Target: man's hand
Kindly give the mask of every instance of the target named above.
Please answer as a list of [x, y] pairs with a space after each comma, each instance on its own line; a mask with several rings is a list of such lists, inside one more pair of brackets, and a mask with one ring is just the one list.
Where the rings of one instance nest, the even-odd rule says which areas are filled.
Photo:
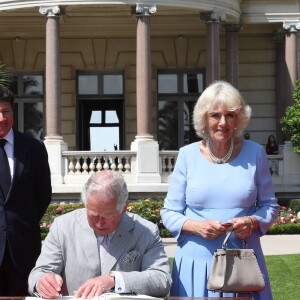
[[107, 274], [97, 277], [89, 279], [82, 285], [79, 288], [74, 295], [75, 298], [81, 298], [90, 299], [94, 297], [94, 296], [98, 296], [107, 291], [110, 291], [114, 286], [115, 285], [114, 278], [110, 276]]
[[39, 294], [40, 295], [44, 298], [53, 299], [59, 297], [61, 289], [61, 287], [63, 283], [63, 279], [59, 275], [52, 273], [47, 273], [40, 278], [36, 286], [36, 289]]

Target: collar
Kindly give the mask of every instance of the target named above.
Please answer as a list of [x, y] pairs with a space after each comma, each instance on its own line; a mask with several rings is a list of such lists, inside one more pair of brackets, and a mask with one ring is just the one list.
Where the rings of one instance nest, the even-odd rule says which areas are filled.
[[6, 139], [8, 144], [10, 144], [12, 147], [14, 144], [14, 135], [12, 127], [7, 134], [2, 138], [5, 139]]

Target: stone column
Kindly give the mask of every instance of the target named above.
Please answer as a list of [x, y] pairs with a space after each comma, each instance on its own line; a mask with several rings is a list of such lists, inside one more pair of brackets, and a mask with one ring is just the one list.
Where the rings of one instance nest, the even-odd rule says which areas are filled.
[[151, 122], [152, 124], [152, 103], [151, 80], [151, 27], [150, 22], [151, 14], [156, 13], [156, 6], [147, 6], [143, 4], [136, 4], [137, 29], [136, 60], [136, 87], [137, 109], [137, 134], [136, 139], [153, 139]]
[[285, 60], [287, 69], [286, 84], [286, 106], [291, 105], [293, 101], [292, 96], [293, 90], [294, 90], [298, 72], [297, 71], [297, 66], [298, 62], [297, 55], [297, 39], [298, 31], [300, 28], [300, 22], [291, 22], [285, 21], [283, 24], [283, 28], [286, 32], [285, 39]]
[[242, 23], [234, 24], [230, 24], [228, 23], [224, 25], [224, 26], [226, 33], [226, 80], [238, 89], [239, 87], [239, 33], [242, 27]]
[[64, 174], [64, 162], [61, 154], [63, 150], [67, 150], [67, 146], [61, 135], [61, 110], [60, 67], [59, 19], [63, 11], [61, 7], [53, 5], [55, 6], [41, 6], [39, 12], [47, 17], [46, 22], [46, 71], [45, 75], [46, 81], [46, 97], [45, 101], [46, 105], [46, 128], [45, 145], [47, 149], [49, 157], [49, 161], [51, 172], [51, 177], [52, 183], [62, 183]]
[[280, 120], [284, 115], [286, 107], [285, 99], [286, 93], [286, 89], [285, 85], [287, 74], [287, 69], [285, 61], [285, 32], [279, 31], [275, 33], [273, 38], [276, 44], [276, 63], [275, 67], [276, 71], [275, 86], [276, 108], [276, 139], [279, 144], [283, 144], [283, 139], [284, 137], [281, 128]]
[[206, 22], [207, 43], [206, 52], [206, 86], [207, 86], [214, 81], [220, 79], [220, 53], [219, 30], [219, 25], [220, 21], [225, 21], [225, 15], [218, 11], [207, 13], [200, 13], [200, 19]]
[[135, 10], [135, 14], [137, 18], [137, 35], [136, 58], [136, 85], [137, 119], [137, 134], [135, 140], [131, 146], [131, 150], [137, 152], [136, 159], [132, 161], [133, 182], [138, 183], [158, 183], [162, 181], [159, 172], [159, 147], [157, 141], [154, 141], [152, 134], [152, 101], [151, 78], [151, 36], [150, 19], [152, 14], [156, 12], [156, 5], [152, 4], [137, 4]]

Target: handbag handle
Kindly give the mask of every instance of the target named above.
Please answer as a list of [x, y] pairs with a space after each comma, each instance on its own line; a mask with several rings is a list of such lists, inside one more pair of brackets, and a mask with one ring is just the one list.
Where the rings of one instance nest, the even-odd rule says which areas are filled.
[[[222, 245], [222, 249], [226, 250], [227, 248], [227, 244], [229, 239], [231, 235], [234, 230], [229, 230], [227, 233]], [[246, 249], [247, 247], [247, 243], [245, 239], [242, 240], [243, 244], [243, 249]]]

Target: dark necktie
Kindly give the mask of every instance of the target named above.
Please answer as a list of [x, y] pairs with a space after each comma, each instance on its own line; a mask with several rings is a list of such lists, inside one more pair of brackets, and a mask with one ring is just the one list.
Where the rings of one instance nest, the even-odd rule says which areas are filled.
[[4, 139], [0, 139], [0, 188], [4, 197], [4, 201], [6, 199], [9, 189], [10, 189], [11, 181], [10, 169], [7, 156], [5, 151], [4, 146], [5, 145], [7, 141]]

